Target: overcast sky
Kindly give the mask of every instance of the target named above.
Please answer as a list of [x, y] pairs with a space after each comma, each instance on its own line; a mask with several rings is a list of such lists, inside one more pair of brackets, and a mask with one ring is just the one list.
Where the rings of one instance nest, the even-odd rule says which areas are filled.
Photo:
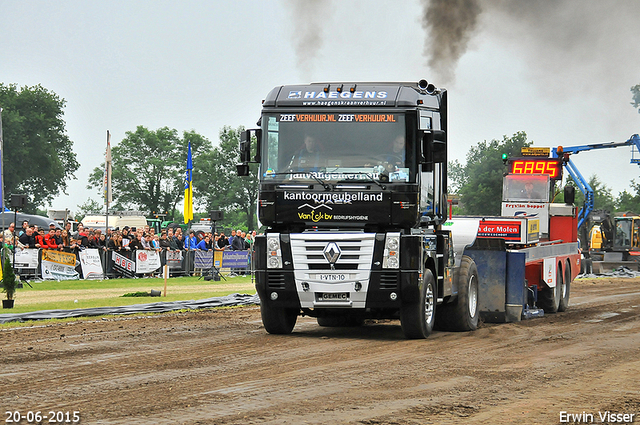
[[[44, 86], [66, 100], [64, 120], [80, 166], [76, 173], [77, 180], [69, 182], [68, 195], [56, 197], [52, 208], [75, 210], [89, 198], [100, 200], [98, 192], [85, 189], [89, 173], [103, 162], [107, 129], [112, 133], [112, 146], [140, 124], [152, 130], [166, 126], [182, 131], [192, 129], [217, 143], [219, 130], [226, 125], [253, 128], [259, 116], [262, 98], [276, 85], [322, 81], [416, 81], [423, 78], [449, 90], [450, 158], [464, 162], [469, 147], [483, 140], [499, 139], [524, 130], [536, 146], [567, 146], [623, 140], [640, 131], [640, 115], [631, 105], [630, 87], [640, 83], [640, 1], [503, 1], [448, 0], [444, 9], [429, 8], [427, 0], [379, 0], [113, 1], [56, 1], [0, 0], [0, 83]], [[627, 189], [632, 178], [639, 182], [639, 166], [630, 164], [630, 147], [580, 153], [572, 158], [585, 177], [595, 174], [615, 193]], [[450, 25], [436, 25], [456, 2], [470, 7], [458, 10]], [[455, 40], [446, 32], [455, 26]], [[428, 9], [430, 20], [423, 23]]]

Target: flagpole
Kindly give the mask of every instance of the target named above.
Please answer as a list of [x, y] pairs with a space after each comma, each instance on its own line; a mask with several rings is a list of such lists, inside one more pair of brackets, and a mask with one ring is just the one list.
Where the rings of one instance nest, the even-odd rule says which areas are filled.
[[109, 209], [110, 193], [110, 178], [111, 178], [109, 169], [111, 164], [110, 151], [110, 133], [107, 129], [107, 149], [105, 163], [105, 177], [104, 181], [105, 189], [104, 191], [106, 207], [105, 228], [105, 239], [108, 234]]
[[3, 216], [2, 225], [3, 232], [5, 228], [5, 217], [4, 213], [5, 209], [5, 205], [4, 176], [4, 162], [3, 164], [4, 156], [4, 144], [3, 140], [2, 119], [2, 112], [3, 110], [0, 106], [0, 212], [2, 212], [2, 218]]

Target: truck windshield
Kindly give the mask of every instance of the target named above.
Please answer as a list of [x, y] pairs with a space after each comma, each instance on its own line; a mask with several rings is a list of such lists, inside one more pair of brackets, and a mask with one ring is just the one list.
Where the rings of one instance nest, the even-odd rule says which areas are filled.
[[379, 179], [381, 175], [388, 174], [390, 182], [414, 182], [415, 178], [414, 154], [410, 144], [406, 143], [406, 131], [404, 115], [396, 113], [335, 113], [290, 113], [264, 114], [262, 118], [263, 137], [261, 179], [279, 181], [313, 179], [311, 174], [324, 180], [352, 180]]

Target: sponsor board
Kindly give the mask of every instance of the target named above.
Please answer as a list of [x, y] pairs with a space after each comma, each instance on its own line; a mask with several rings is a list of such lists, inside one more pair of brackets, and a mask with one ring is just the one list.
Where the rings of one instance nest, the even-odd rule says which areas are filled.
[[151, 273], [159, 269], [161, 266], [160, 256], [158, 252], [153, 250], [137, 250], [136, 253], [135, 263], [136, 265], [136, 273], [144, 274], [145, 273]]
[[104, 279], [104, 272], [102, 266], [100, 255], [98, 249], [87, 249], [80, 251], [79, 258], [81, 266], [84, 279]]
[[114, 251], [112, 253], [112, 258], [114, 263], [114, 267], [121, 273], [125, 276], [129, 277], [133, 277], [135, 273], [135, 262], [124, 256]]
[[[27, 249], [17, 249], [15, 252], [15, 258], [14, 267], [18, 269], [38, 269], [38, 248], [29, 248]], [[9, 257], [13, 260], [13, 256]]]
[[74, 280], [79, 279], [79, 273], [75, 270], [76, 260], [75, 254], [51, 250], [42, 250], [41, 270], [43, 279], [48, 280]]
[[249, 251], [224, 251], [222, 259], [222, 268], [248, 268], [249, 255]]
[[480, 221], [477, 234], [477, 238], [501, 238], [506, 241], [515, 242], [520, 242], [521, 238], [521, 221], [495, 220], [490, 221]]
[[182, 251], [178, 250], [165, 250], [166, 258], [166, 263], [170, 269], [181, 269], [182, 267], [183, 256]]

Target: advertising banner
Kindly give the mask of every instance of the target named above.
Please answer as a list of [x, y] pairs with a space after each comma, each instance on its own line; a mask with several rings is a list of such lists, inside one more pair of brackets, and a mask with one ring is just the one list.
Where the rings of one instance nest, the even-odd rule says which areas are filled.
[[16, 249], [15, 254], [15, 261], [14, 268], [21, 268], [38, 269], [38, 249]]
[[42, 250], [42, 256], [41, 269], [43, 279], [54, 280], [74, 280], [79, 279], [79, 275], [75, 268], [76, 262], [76, 258], [75, 254], [51, 250]]
[[112, 257], [114, 264], [116, 270], [122, 274], [127, 277], [134, 277], [135, 271], [135, 262], [124, 256], [114, 251], [112, 253]]
[[157, 251], [149, 250], [137, 250], [136, 253], [136, 273], [144, 274], [145, 273], [151, 273], [157, 270], [161, 267], [160, 255]]
[[84, 279], [104, 279], [104, 274], [102, 264], [100, 256], [98, 249], [85, 249], [79, 253], [79, 258], [81, 266]]
[[197, 250], [199, 251], [195, 251], [195, 259], [194, 264], [195, 268], [209, 269], [212, 267], [213, 255], [213, 251], [201, 251]]
[[520, 221], [502, 220], [486, 220], [479, 223], [477, 235], [478, 238], [501, 238], [508, 242], [521, 242], [521, 227], [522, 223]]
[[181, 269], [182, 267], [183, 255], [182, 251], [178, 250], [173, 251], [168, 249], [165, 254], [166, 254], [166, 263], [170, 269]]
[[249, 251], [223, 251], [222, 268], [248, 268]]

